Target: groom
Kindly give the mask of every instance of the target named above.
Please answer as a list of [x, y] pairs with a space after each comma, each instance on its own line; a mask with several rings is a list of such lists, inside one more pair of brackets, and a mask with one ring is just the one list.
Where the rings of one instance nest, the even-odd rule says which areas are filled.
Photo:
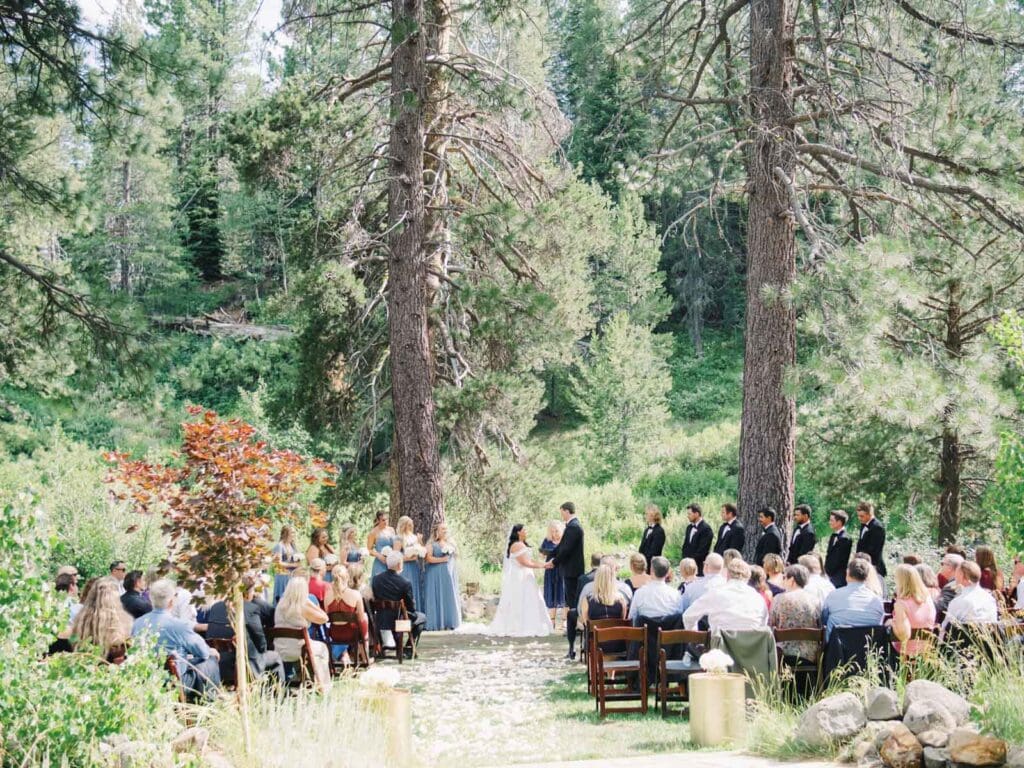
[[559, 509], [565, 525], [565, 529], [561, 540], [553, 552], [552, 562], [559, 568], [563, 577], [565, 600], [567, 608], [567, 620], [566, 624], [569, 647], [567, 658], [572, 659], [575, 655], [574, 651], [579, 589], [579, 578], [584, 572], [584, 531], [576, 515], [574, 504], [566, 501]]

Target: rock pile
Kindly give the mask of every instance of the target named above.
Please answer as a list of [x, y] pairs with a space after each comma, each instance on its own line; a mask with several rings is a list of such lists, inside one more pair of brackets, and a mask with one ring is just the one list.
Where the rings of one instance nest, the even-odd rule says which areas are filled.
[[1024, 750], [1009, 750], [1005, 741], [981, 733], [969, 723], [970, 705], [964, 698], [931, 681], [918, 680], [907, 684], [902, 706], [895, 691], [880, 687], [869, 690], [863, 699], [852, 693], [844, 693], [829, 697], [813, 705], [802, 717], [796, 735], [799, 740], [815, 748], [845, 743], [844, 756], [862, 768], [992, 768], [1005, 765], [1009, 768], [1023, 768]]

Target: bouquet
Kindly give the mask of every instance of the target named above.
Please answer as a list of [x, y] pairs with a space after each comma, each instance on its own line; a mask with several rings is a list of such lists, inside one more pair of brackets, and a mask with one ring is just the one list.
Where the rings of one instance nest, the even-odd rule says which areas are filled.
[[370, 557], [370, 553], [367, 547], [362, 547], [359, 551], [360, 556], [365, 559]]
[[426, 548], [418, 543], [413, 543], [405, 545], [404, 550], [406, 556], [414, 556], [418, 558], [423, 558], [426, 554]]
[[456, 549], [454, 545], [450, 543], [445, 543], [441, 548], [443, 555], [450, 557], [456, 555]]
[[716, 675], [721, 674], [725, 674], [734, 662], [730, 656], [722, 651], [718, 650], [712, 650], [705, 653], [700, 656], [698, 662], [701, 668], [707, 673]]

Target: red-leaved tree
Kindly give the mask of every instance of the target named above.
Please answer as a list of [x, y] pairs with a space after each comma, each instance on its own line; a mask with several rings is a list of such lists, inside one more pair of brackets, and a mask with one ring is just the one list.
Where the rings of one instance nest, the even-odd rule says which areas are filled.
[[320, 523], [321, 511], [305, 501], [303, 491], [313, 485], [333, 485], [334, 466], [320, 460], [307, 458], [292, 451], [275, 450], [258, 438], [255, 428], [237, 419], [228, 420], [194, 405], [187, 410], [194, 419], [184, 423], [182, 447], [174, 463], [158, 464], [114, 453], [104, 455], [114, 465], [107, 478], [118, 498], [130, 502], [139, 513], [163, 515], [163, 529], [173, 544], [173, 558], [183, 583], [193, 588], [203, 584], [208, 591], [233, 599], [239, 690], [245, 718], [246, 667], [242, 577], [271, 563], [268, 545], [274, 523]]

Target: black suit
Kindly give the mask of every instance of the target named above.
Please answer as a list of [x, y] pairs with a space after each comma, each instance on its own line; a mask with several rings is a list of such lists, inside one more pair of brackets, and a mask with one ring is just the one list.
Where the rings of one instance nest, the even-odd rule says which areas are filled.
[[579, 592], [578, 579], [584, 572], [584, 534], [582, 526], [574, 516], [567, 523], [561, 540], [552, 554], [551, 559], [560, 570], [563, 578], [566, 605], [573, 609], [576, 605]]
[[[283, 664], [279, 655], [272, 651], [268, 651], [266, 636], [266, 603], [261, 600], [244, 602], [244, 614], [246, 630], [247, 656], [253, 674], [257, 677], [268, 671], [277, 676], [278, 680], [283, 683], [285, 679]], [[235, 632], [229, 618], [227, 606], [223, 600], [211, 606], [207, 618], [207, 638], [235, 638]], [[220, 662], [221, 681], [234, 681], [236, 676], [235, 671], [235, 653], [221, 653]], [[273, 627], [273, 608], [270, 608], [270, 626]]]
[[660, 524], [655, 523], [645, 529], [639, 548], [639, 552], [643, 555], [647, 561], [647, 569], [650, 573], [650, 564], [653, 557], [662, 555], [665, 543], [665, 532], [663, 528]]
[[861, 531], [855, 552], [863, 552], [870, 555], [872, 563], [880, 576], [884, 577], [887, 573], [883, 557], [883, 552], [886, 536], [885, 528], [876, 517], [867, 524], [861, 526]]
[[816, 535], [809, 521], [802, 526], [795, 527], [791, 541], [787, 559], [788, 565], [797, 564], [798, 559], [803, 555], [813, 552], [817, 541]]
[[845, 529], [840, 529], [839, 533], [834, 533], [830, 536], [824, 567], [826, 575], [837, 588], [847, 585], [846, 572], [852, 550], [852, 541], [846, 533]]
[[139, 618], [153, 610], [150, 601], [144, 597], [139, 591], [127, 591], [120, 597], [123, 608], [127, 612], [135, 619]]
[[[390, 569], [375, 576], [371, 582], [371, 587], [374, 598], [378, 600], [402, 601], [412, 622], [412, 630], [414, 641], [418, 640], [426, 624], [426, 615], [416, 610], [411, 581]], [[392, 629], [397, 616], [392, 611], [380, 611], [379, 616], [379, 622], [378, 629]]]
[[722, 556], [727, 549], [734, 549], [742, 553], [745, 545], [745, 529], [737, 517], [730, 523], [722, 523], [719, 529], [717, 542], [714, 548], [714, 552]]
[[762, 535], [758, 541], [756, 546], [754, 558], [754, 564], [763, 567], [764, 559], [767, 554], [776, 554], [781, 555], [783, 547], [783, 542], [781, 533], [774, 522], [764, 529]]
[[696, 523], [690, 523], [686, 528], [682, 550], [682, 558], [691, 558], [696, 561], [699, 575], [703, 575], [704, 562], [711, 551], [714, 533], [711, 527], [703, 518]]

